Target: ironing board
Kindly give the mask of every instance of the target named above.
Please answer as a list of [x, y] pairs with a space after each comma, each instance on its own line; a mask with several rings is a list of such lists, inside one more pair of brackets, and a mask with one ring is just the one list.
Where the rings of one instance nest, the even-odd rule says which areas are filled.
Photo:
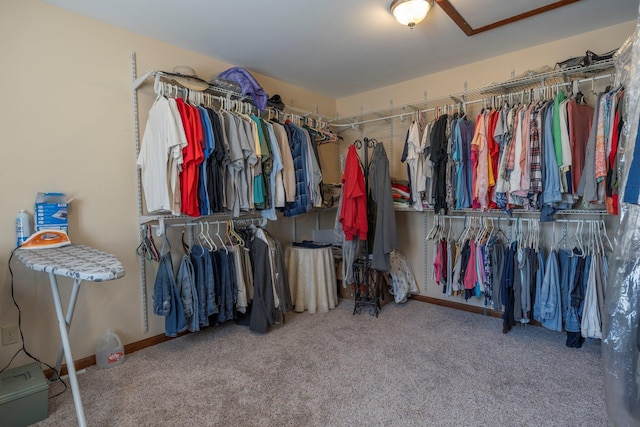
[[[116, 257], [87, 246], [76, 244], [72, 244], [65, 247], [41, 249], [17, 249], [13, 255], [29, 269], [49, 274], [52, 293], [61, 336], [61, 343], [56, 364], [56, 371], [60, 372], [63, 354], [65, 358], [79, 426], [85, 427], [86, 423], [68, 334], [80, 286], [83, 281], [102, 282], [122, 278], [125, 274], [125, 269]], [[74, 278], [74, 284], [65, 316], [62, 306], [56, 276]]]

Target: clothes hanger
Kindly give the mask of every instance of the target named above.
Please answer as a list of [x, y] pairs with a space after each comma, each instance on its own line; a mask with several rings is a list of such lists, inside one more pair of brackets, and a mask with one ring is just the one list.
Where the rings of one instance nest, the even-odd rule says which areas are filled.
[[219, 249], [218, 246], [215, 241], [214, 237], [211, 236], [210, 226], [210, 222], [206, 222], [206, 230], [205, 237], [209, 243], [209, 245], [213, 247], [212, 251], [216, 251]]
[[183, 250], [186, 255], [190, 255], [190, 245], [185, 242], [185, 239], [186, 223], [183, 227], [181, 235], [181, 241]]
[[488, 230], [487, 231], [486, 240], [484, 241], [490, 244], [493, 237], [495, 233], [494, 221], [493, 217], [489, 218], [485, 218], [486, 225]]
[[245, 242], [241, 236], [235, 231], [235, 227], [234, 222], [233, 220], [229, 220], [230, 224], [230, 229], [231, 235], [235, 237], [237, 241], [237, 243], [241, 245], [242, 246], [246, 246], [245, 243]]
[[465, 214], [464, 219], [463, 227], [457, 240], [456, 241], [458, 245], [460, 245], [464, 242], [463, 238], [465, 234], [467, 227], [467, 217]]
[[[198, 239], [200, 243], [200, 245], [204, 247], [210, 252], [217, 250], [217, 248], [214, 243], [208, 236], [205, 232], [204, 222], [199, 222], [200, 232], [198, 236]], [[207, 222], [207, 226], [208, 228], [208, 224]], [[208, 229], [207, 232], [208, 234]]]
[[[163, 242], [160, 253], [160, 257], [164, 256], [166, 253], [171, 252], [171, 245], [168, 238], [166, 231], [166, 226], [165, 224], [163, 235]], [[165, 249], [168, 245], [168, 252], [165, 252]]]
[[219, 233], [220, 229], [220, 223], [219, 221], [215, 223], [217, 224], [216, 234], [215, 234], [218, 238], [221, 244], [221, 246], [225, 251], [227, 255], [229, 253], [229, 251], [221, 237]]
[[612, 243], [609, 238], [608, 235], [605, 221], [602, 219], [601, 218], [600, 223], [602, 228], [602, 232], [608, 245], [611, 252], [615, 251], [614, 250]]
[[577, 245], [577, 249], [578, 249], [580, 253], [578, 255], [584, 258], [585, 254], [582, 238], [582, 233], [584, 225], [584, 221], [580, 221], [578, 224], [575, 237]]
[[151, 231], [151, 224], [146, 224], [141, 228], [140, 243], [136, 250], [137, 255], [149, 261], [159, 261], [160, 257], [159, 253], [154, 241]]
[[529, 238], [528, 247], [531, 249], [535, 249], [536, 229], [536, 223], [535, 219], [531, 219], [529, 223]]
[[482, 218], [477, 218], [478, 224], [478, 229], [474, 240], [476, 244], [481, 244], [484, 235], [485, 229], [484, 224]]
[[596, 225], [595, 221], [590, 221], [590, 232], [592, 237], [591, 237], [593, 244], [593, 254], [601, 255], [602, 254], [601, 249], [601, 244], [599, 236], [599, 232], [596, 229]]
[[594, 221], [593, 222], [594, 235], [597, 241], [598, 247], [598, 254], [602, 256], [606, 255], [605, 254], [604, 244], [600, 227], [600, 224], [598, 220]]
[[[559, 247], [560, 244], [563, 244], [563, 249], [566, 250], [567, 244], [568, 227], [568, 223], [564, 221], [563, 226], [562, 236], [561, 239], [558, 241], [556, 246]], [[573, 253], [569, 254], [572, 255], [572, 254]]]
[[432, 227], [427, 234], [426, 240], [433, 240], [435, 236], [437, 228], [437, 224], [438, 224], [437, 220], [438, 216], [436, 215], [434, 215], [434, 222]]
[[[225, 221], [225, 234], [226, 242], [227, 240], [229, 246], [231, 246], [231, 251], [234, 252], [235, 250], [235, 246], [232, 237], [230, 233], [230, 229], [229, 220]], [[224, 246], [227, 246], [227, 243], [224, 243]]]

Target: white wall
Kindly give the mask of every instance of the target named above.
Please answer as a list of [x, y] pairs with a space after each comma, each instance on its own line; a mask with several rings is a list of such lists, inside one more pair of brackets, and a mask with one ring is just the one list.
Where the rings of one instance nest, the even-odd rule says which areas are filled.
[[[0, 51], [3, 62], [0, 73], [4, 85], [0, 114], [0, 141], [4, 153], [0, 176], [0, 224], [4, 224], [0, 237], [0, 326], [18, 324], [18, 313], [12, 302], [7, 261], [15, 243], [14, 220], [20, 208], [33, 212], [34, 197], [38, 191], [64, 191], [74, 197], [69, 213], [71, 240], [117, 255], [126, 269], [126, 276], [118, 281], [83, 284], [70, 334], [74, 357], [78, 359], [94, 354], [96, 342], [108, 327], [115, 330], [126, 344], [164, 333], [164, 319], [149, 312], [149, 333], [143, 333], [139, 265], [134, 251], [138, 243], [136, 176], [132, 105], [130, 53], [137, 52], [137, 71], [139, 75], [150, 69], [171, 71], [176, 64], [192, 66], [200, 77], [207, 79], [232, 65], [77, 15], [35, 0], [0, 2], [0, 26], [3, 32]], [[22, 312], [22, 325], [27, 349], [46, 363], [53, 364], [57, 353], [59, 335], [47, 275], [30, 271], [14, 260], [12, 264], [15, 296]], [[330, 117], [335, 115], [335, 100], [256, 73], [257, 79], [269, 94], [279, 93], [286, 102], [311, 111], [317, 106], [319, 112]], [[139, 90], [141, 133], [154, 96], [150, 87]], [[4, 366], [20, 346], [0, 346], [0, 366]], [[71, 288], [71, 280], [60, 279], [65, 305]], [[21, 354], [13, 363], [18, 366], [30, 360]], [[154, 277], [151, 273], [148, 285], [148, 305]]]

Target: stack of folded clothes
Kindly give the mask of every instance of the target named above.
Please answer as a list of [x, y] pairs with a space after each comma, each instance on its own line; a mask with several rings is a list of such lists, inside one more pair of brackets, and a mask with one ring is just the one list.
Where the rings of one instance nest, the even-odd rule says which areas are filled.
[[395, 208], [409, 208], [410, 206], [409, 200], [410, 194], [408, 183], [397, 180], [392, 180], [392, 189], [393, 203]]

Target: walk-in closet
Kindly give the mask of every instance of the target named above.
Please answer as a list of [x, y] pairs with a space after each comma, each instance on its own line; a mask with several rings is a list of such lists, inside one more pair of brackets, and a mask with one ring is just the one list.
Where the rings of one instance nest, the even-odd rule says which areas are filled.
[[2, 188], [4, 229], [0, 259], [0, 426], [174, 425], [319, 426], [368, 425], [549, 425], [640, 426], [640, 294], [639, 239], [640, 5], [637, 0], [479, 1], [462, 0], [230, 1], [209, 2], [25, 0], [0, 4], [0, 25], [8, 35], [0, 44], [6, 93], [0, 130], [7, 151]]

